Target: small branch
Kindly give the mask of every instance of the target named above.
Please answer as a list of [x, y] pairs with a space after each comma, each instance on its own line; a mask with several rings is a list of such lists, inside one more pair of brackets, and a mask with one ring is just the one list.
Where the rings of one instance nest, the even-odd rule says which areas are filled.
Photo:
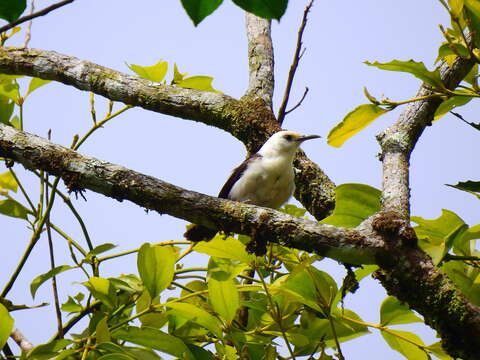
[[[423, 100], [413, 102], [409, 104], [394, 124], [377, 136], [382, 150], [381, 157], [383, 168], [383, 191], [382, 195], [383, 209], [387, 211], [394, 211], [405, 217], [409, 216], [410, 210], [409, 167], [410, 155], [416, 143], [426, 127], [431, 124], [435, 112], [442, 102], [441, 98], [434, 96], [436, 92], [423, 84], [414, 98]], [[440, 67], [440, 76], [447, 90], [455, 89], [460, 82], [468, 73], [474, 65], [474, 61], [458, 58], [450, 67], [445, 61]]]
[[309, 91], [309, 88], [307, 87], [305, 87], [305, 90], [301, 98], [297, 104], [293, 107], [285, 112], [285, 116], [292, 112], [300, 106], [301, 106], [302, 103]]
[[10, 336], [18, 345], [22, 351], [23, 352], [27, 352], [33, 349], [33, 345], [21, 332], [18, 328], [14, 328]]
[[262, 99], [269, 108], [272, 109], [272, 100], [274, 88], [274, 58], [272, 41], [271, 36], [271, 21], [257, 17], [250, 13], [246, 13], [246, 29], [248, 41], [249, 78], [249, 85], [246, 95], [256, 98]]
[[[56, 317], [57, 321], [57, 328], [59, 333], [63, 338], [63, 333], [61, 332], [63, 327], [62, 322], [62, 318], [59, 299], [57, 285], [56, 276], [52, 276], [52, 289], [54, 301]], [[51, 270], [55, 268], [55, 261], [53, 243], [51, 231], [50, 214], [47, 214], [45, 223], [48, 241], [49, 254]], [[45, 175], [45, 195], [48, 200], [49, 198], [48, 175]], [[55, 194], [53, 191], [52, 195], [55, 196]]]
[[50, 12], [56, 9], [64, 6], [74, 1], [75, 0], [66, 0], [62, 1], [47, 7], [35, 13], [30, 14], [22, 17], [10, 23], [5, 25], [2, 27], [0, 27], [0, 33], [4, 32], [18, 25], [38, 17], [46, 15]]
[[[24, 42], [23, 47], [26, 48], [27, 48], [29, 43], [31, 39], [31, 29], [33, 21], [31, 20], [30, 20], [27, 25], [27, 29], [26, 29]], [[32, 15], [34, 13], [35, 9], [35, 0], [31, 0], [30, 5], [30, 15]]]
[[[303, 33], [307, 24], [308, 18], [308, 14], [310, 10], [313, 5], [313, 0], [311, 0], [305, 8], [301, 24], [298, 31], [297, 38], [296, 48], [294, 54], [293, 60], [288, 75], [287, 82], [281, 106], [280, 106], [277, 118], [279, 124], [282, 124], [286, 115], [293, 110], [286, 112], [287, 107], [291, 90], [293, 83], [294, 77], [300, 60], [303, 55], [305, 50], [302, 51], [302, 41]], [[303, 100], [306, 94], [306, 92], [302, 99], [299, 103], [295, 108], [299, 106]]]

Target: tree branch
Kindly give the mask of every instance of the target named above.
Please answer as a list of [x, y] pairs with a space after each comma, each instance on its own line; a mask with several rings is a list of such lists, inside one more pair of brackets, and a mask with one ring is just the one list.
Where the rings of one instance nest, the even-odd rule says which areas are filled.
[[[409, 165], [410, 155], [417, 141], [423, 132], [426, 126], [430, 125], [436, 110], [442, 102], [442, 99], [436, 97], [410, 103], [395, 123], [377, 136], [382, 150], [381, 158], [383, 165], [383, 209], [387, 211], [395, 211], [405, 217], [410, 215]], [[440, 66], [441, 79], [447, 89], [454, 89], [473, 67], [475, 61], [458, 58], [450, 68], [445, 62]], [[415, 96], [420, 98], [430, 95], [434, 92], [423, 84]]]
[[[93, 63], [51, 51], [45, 51], [34, 49], [0, 48], [0, 73], [27, 75], [56, 81], [104, 96], [109, 99], [140, 107], [153, 111], [186, 119], [197, 121], [225, 130], [243, 142], [249, 152], [256, 152], [269, 136], [281, 128], [271, 112], [271, 109], [267, 109], [263, 100], [247, 99], [237, 100], [226, 95], [153, 83], [143, 79], [106, 68]], [[317, 165], [308, 159], [304, 153], [299, 153], [295, 166], [299, 171], [296, 175], [297, 188], [296, 193], [297, 199], [318, 219], [324, 218], [333, 210], [335, 202], [334, 184]]]
[[375, 250], [367, 246], [367, 240], [363, 238], [353, 229], [338, 228], [328, 225], [321, 225], [314, 221], [308, 221], [272, 210], [242, 203], [212, 197], [184, 189], [111, 163], [83, 155], [68, 148], [54, 144], [45, 139], [15, 129], [0, 123], [0, 156], [8, 158], [20, 163], [28, 169], [39, 169], [62, 178], [70, 191], [81, 191], [85, 188], [121, 201], [128, 200], [142, 207], [212, 228], [243, 234], [252, 234], [290, 247], [294, 247], [349, 263], [373, 263]]
[[248, 42], [249, 76], [249, 85], [246, 95], [255, 98], [261, 98], [271, 111], [272, 108], [272, 100], [274, 88], [274, 58], [272, 41], [271, 36], [271, 21], [257, 17], [250, 13], [246, 13], [246, 27]]
[[424, 316], [426, 323], [436, 329], [442, 337], [444, 346], [451, 355], [461, 356], [464, 360], [477, 359], [480, 346], [480, 309], [468, 301], [448, 278], [436, 268], [429, 257], [416, 246], [416, 236], [408, 221], [393, 212], [377, 214], [356, 228], [341, 228], [295, 217], [273, 210], [196, 193], [113, 164], [80, 154], [72, 150], [52, 143], [45, 139], [0, 124], [0, 156], [12, 159], [30, 169], [40, 169], [61, 177], [69, 188], [75, 191], [88, 189], [119, 200], [129, 200], [142, 207], [164, 213], [212, 228], [249, 235], [254, 234], [258, 238], [325, 256], [341, 262], [360, 264], [376, 263], [383, 269], [376, 274], [389, 292], [408, 304]]
[[52, 5], [45, 8], [39, 11], [22, 17], [1, 27], [0, 28], [0, 33], [4, 32], [20, 24], [41, 16], [47, 15], [50, 12], [54, 10], [64, 6], [74, 1], [75, 0], [64, 0]]
[[294, 78], [300, 60], [303, 55], [302, 48], [302, 41], [303, 33], [307, 24], [308, 14], [310, 10], [313, 5], [313, 0], [311, 0], [308, 4], [304, 10], [302, 21], [298, 31], [296, 47], [292, 63], [289, 72], [286, 86], [282, 103], [279, 109], [277, 118], [279, 123], [282, 124], [284, 119], [287, 114], [300, 105], [306, 95], [308, 88], [307, 89], [299, 103], [291, 110], [287, 112], [286, 108], [288, 104], [290, 93]]

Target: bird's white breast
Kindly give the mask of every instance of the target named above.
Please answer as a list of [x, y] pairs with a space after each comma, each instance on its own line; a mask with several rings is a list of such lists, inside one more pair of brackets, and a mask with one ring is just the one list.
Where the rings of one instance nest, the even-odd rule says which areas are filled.
[[276, 156], [278, 157], [260, 157], [255, 159], [251, 162], [239, 180], [235, 183], [230, 192], [228, 197], [232, 200], [240, 201], [271, 208], [278, 208], [284, 204], [290, 197], [293, 193], [295, 187], [294, 182], [294, 173], [292, 164], [292, 160], [288, 157]]

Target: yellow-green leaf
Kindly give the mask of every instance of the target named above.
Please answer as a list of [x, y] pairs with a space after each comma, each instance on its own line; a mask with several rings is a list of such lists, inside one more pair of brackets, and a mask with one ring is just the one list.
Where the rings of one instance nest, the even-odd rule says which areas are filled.
[[12, 199], [8, 199], [6, 200], [0, 200], [0, 214], [23, 219], [27, 219], [27, 215], [29, 214], [29, 210], [22, 205], [18, 202]]
[[336, 186], [336, 202], [334, 211], [330, 216], [322, 220], [321, 223], [342, 227], [356, 227], [364, 220], [379, 211], [381, 207], [380, 202], [381, 191], [368, 185], [362, 184], [347, 183]]
[[453, 96], [448, 99], [442, 102], [438, 108], [437, 109], [434, 115], [434, 121], [437, 120], [447, 113], [454, 109], [454, 108], [465, 105], [473, 99], [473, 97], [467, 96]]
[[183, 317], [211, 331], [216, 337], [221, 338], [222, 336], [221, 324], [217, 318], [210, 314], [205, 310], [201, 308], [189, 303], [179, 302], [169, 302], [164, 305], [173, 310], [169, 311], [175, 314], [175, 315]]
[[178, 252], [176, 248], [172, 246], [152, 246], [148, 243], [144, 243], [141, 247], [138, 254], [137, 263], [139, 274], [152, 299], [159, 295], [161, 291], [162, 291], [168, 287], [173, 279], [174, 273], [174, 266], [178, 256]]
[[397, 330], [393, 330], [389, 329], [388, 331], [381, 331], [382, 335], [385, 340], [391, 348], [399, 352], [409, 360], [428, 360], [428, 357], [425, 351], [421, 350], [418, 346], [414, 345], [414, 343], [424, 347], [424, 342], [415, 334], [410, 332]]
[[444, 88], [444, 85], [441, 79], [440, 74], [438, 68], [433, 71], [429, 71], [422, 62], [417, 62], [413, 60], [404, 61], [394, 60], [387, 63], [381, 63], [377, 62], [371, 63], [367, 61], [363, 63], [367, 65], [376, 67], [383, 70], [405, 72], [409, 73], [413, 75], [424, 82], [438, 88]]
[[96, 329], [96, 334], [97, 344], [105, 343], [106, 342], [110, 342], [111, 340], [110, 332], [108, 326], [108, 322], [107, 324], [108, 319], [107, 317], [103, 317], [97, 324]]
[[208, 76], [191, 76], [193, 77], [185, 78], [178, 82], [176, 82], [176, 85], [180, 87], [193, 89], [212, 92], [218, 92], [220, 91], [213, 89], [212, 84], [213, 78]]
[[45, 273], [38, 276], [31, 282], [30, 287], [32, 298], [34, 298], [37, 290], [44, 282], [53, 277], [61, 273], [70, 269], [73, 269], [73, 267], [68, 265], [62, 265], [56, 267]]
[[345, 116], [341, 123], [337, 124], [330, 132], [327, 139], [328, 144], [334, 147], [338, 147], [342, 146], [344, 142], [364, 128], [380, 116], [389, 111], [373, 104], [364, 104], [359, 106]]
[[255, 259], [255, 256], [247, 253], [245, 249], [245, 245], [237, 239], [230, 236], [226, 238], [222, 235], [216, 235], [213, 239], [207, 242], [202, 242], [198, 243], [195, 247], [196, 252], [204, 253], [211, 256], [236, 260], [246, 263], [249, 263]]
[[18, 187], [18, 184], [14, 177], [10, 171], [8, 171], [1, 174], [0, 175], [0, 188], [6, 189], [11, 191], [16, 192]]
[[464, 0], [448, 0], [448, 3], [451, 10], [454, 16], [457, 17], [460, 15], [463, 9], [464, 4]]
[[97, 299], [101, 301], [103, 304], [112, 309], [116, 307], [118, 299], [115, 293], [115, 290], [108, 279], [97, 277], [92, 277], [86, 282], [81, 283], [88, 288], [93, 296]]
[[13, 328], [14, 321], [7, 310], [4, 305], [0, 304], [0, 348], [3, 348], [9, 337]]
[[25, 98], [34, 91], [40, 87], [47, 84], [51, 82], [51, 80], [46, 80], [34, 77], [35, 78], [32, 78], [29, 84], [28, 90], [25, 96]]
[[397, 298], [392, 296], [388, 296], [382, 303], [380, 310], [380, 318], [381, 324], [385, 326], [388, 325], [406, 324], [410, 323], [421, 322], [422, 320], [415, 315], [408, 307], [406, 304], [400, 302]]
[[142, 66], [134, 64], [127, 64], [127, 66], [141, 77], [145, 79], [161, 83], [164, 78], [168, 70], [168, 63], [161, 60], [154, 65], [150, 66]]

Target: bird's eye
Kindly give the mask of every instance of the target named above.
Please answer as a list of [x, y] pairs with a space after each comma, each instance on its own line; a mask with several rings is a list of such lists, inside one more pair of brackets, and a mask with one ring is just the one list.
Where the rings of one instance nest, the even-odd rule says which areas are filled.
[[293, 137], [292, 135], [285, 135], [284, 138], [288, 141], [292, 141]]

